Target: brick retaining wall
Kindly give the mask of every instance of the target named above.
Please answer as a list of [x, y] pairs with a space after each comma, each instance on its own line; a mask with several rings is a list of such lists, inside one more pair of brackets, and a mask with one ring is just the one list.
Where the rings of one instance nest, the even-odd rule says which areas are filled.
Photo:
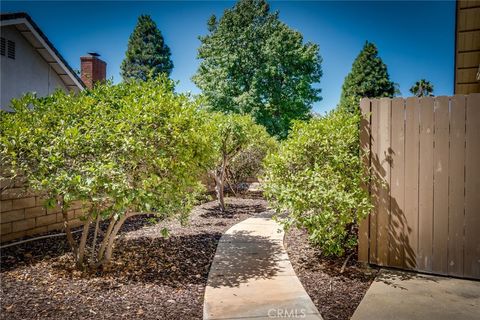
[[[63, 230], [63, 218], [60, 208], [45, 209], [44, 204], [44, 198], [40, 195], [26, 189], [22, 181], [15, 182], [4, 182], [2, 187], [9, 183], [9, 187], [1, 192], [0, 199], [0, 242], [5, 242], [29, 236], [38, 235], [55, 230]], [[73, 203], [68, 212], [69, 221], [72, 227], [80, 226], [83, 223], [78, 218], [83, 215], [82, 203], [78, 201]]]
[[[17, 181], [5, 180], [1, 182], [1, 189], [8, 187], [0, 193], [0, 243], [6, 242], [36, 235], [40, 235], [51, 231], [63, 229], [63, 217], [60, 208], [46, 209], [44, 206], [44, 198], [40, 195], [26, 189], [23, 181], [17, 178]], [[79, 200], [73, 203], [68, 212], [68, 217], [71, 227], [76, 227], [81, 225], [82, 223], [79, 219], [84, 213], [82, 208], [83, 206]], [[211, 177], [205, 176], [202, 180], [209, 192], [215, 191], [215, 182]], [[251, 181], [258, 181], [252, 178]]]

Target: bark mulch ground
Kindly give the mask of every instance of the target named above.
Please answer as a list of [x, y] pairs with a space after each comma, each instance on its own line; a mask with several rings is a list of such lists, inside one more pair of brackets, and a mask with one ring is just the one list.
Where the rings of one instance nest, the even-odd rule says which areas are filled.
[[[266, 202], [259, 197], [255, 199], [241, 198], [227, 198], [228, 209], [224, 214], [219, 211], [216, 202], [210, 202], [197, 207], [192, 212], [189, 225], [183, 226], [174, 221], [152, 224], [151, 219], [139, 216], [132, 218], [126, 222], [117, 241], [112, 266], [107, 271], [83, 272], [75, 270], [71, 254], [63, 237], [40, 240], [3, 249], [1, 253], [1, 302], [0, 319], [183, 319], [201, 319], [203, 310], [203, 297], [209, 270], [219, 238], [229, 227], [255, 214], [266, 210]], [[166, 225], [172, 233], [168, 239], [161, 238], [161, 231]]]
[[301, 282], [322, 316], [324, 320], [349, 320], [378, 272], [376, 269], [367, 269], [356, 262], [356, 257], [354, 256], [349, 260], [343, 273], [339, 273], [346, 258], [327, 258], [321, 255], [319, 250], [311, 247], [308, 242], [308, 236], [306, 232], [302, 230], [292, 228], [285, 236], [285, 246], [294, 269]]
[[[139, 216], [132, 218], [126, 222], [116, 243], [113, 264], [108, 270], [92, 272], [81, 272], [76, 270], [67, 243], [63, 237], [38, 240], [1, 250], [0, 319], [162, 319], [175, 320], [202, 319], [203, 297], [209, 269], [213, 259], [218, 241], [223, 233], [233, 225], [255, 214], [266, 210], [267, 204], [259, 194], [227, 198], [228, 209], [224, 214], [219, 211], [216, 202], [208, 202], [192, 210], [190, 222], [186, 227], [175, 221], [153, 223], [151, 218]], [[306, 232], [293, 229], [286, 235], [285, 245], [294, 268], [303, 285], [325, 320], [336, 319], [349, 319], [360, 302], [378, 271], [359, 268], [352, 257], [344, 273], [340, 272], [344, 259], [327, 259], [308, 244]], [[161, 237], [161, 230], [168, 226], [171, 236], [166, 239]]]

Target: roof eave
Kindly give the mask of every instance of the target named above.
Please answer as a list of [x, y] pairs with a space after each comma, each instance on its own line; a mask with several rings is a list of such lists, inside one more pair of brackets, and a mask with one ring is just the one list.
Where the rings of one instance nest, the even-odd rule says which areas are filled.
[[2, 26], [25, 24], [29, 30], [40, 44], [46, 49], [49, 54], [68, 76], [79, 90], [82, 90], [86, 88], [85, 84], [69, 65], [41, 30], [30, 17], [27, 13], [13, 13], [11, 14], [2, 14], [0, 24]]

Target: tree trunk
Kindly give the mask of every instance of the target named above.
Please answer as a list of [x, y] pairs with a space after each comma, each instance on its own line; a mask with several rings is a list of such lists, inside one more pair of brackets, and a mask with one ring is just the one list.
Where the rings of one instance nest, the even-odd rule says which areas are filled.
[[113, 214], [110, 219], [110, 222], [108, 227], [105, 233], [104, 238], [100, 247], [99, 250], [97, 257], [97, 261], [101, 261], [103, 259], [104, 253], [106, 249], [109, 239], [111, 233], [116, 222], [115, 216]]
[[108, 237], [108, 241], [106, 247], [105, 253], [101, 260], [98, 261], [97, 266], [106, 265], [110, 263], [112, 257], [113, 251], [113, 245], [117, 234], [120, 230], [127, 218], [137, 215], [140, 215], [144, 213], [139, 212], [141, 213], [128, 213], [124, 215], [117, 221], [110, 234]]
[[66, 209], [64, 206], [63, 197], [60, 204], [61, 208], [64, 225], [64, 228], [67, 239], [68, 242], [74, 255], [74, 257], [77, 257], [78, 253], [78, 249], [77, 244], [73, 237], [70, 227], [68, 219], [68, 214]]
[[115, 225], [109, 237], [108, 243], [106, 249], [104, 258], [101, 262], [101, 264], [105, 265], [109, 264], [110, 261], [113, 253], [113, 246], [115, 238], [121, 227], [125, 221], [128, 217], [128, 215], [126, 214], [120, 218]]
[[231, 172], [230, 171], [226, 169], [225, 172], [225, 181], [227, 184], [229, 188], [229, 190], [234, 194], [235, 198], [237, 195], [236, 191], [232, 185], [230, 180], [229, 177], [231, 174]]
[[224, 194], [224, 189], [223, 178], [222, 176], [218, 171], [215, 176], [216, 186], [215, 186], [217, 197], [219, 204], [220, 209], [223, 213], [225, 211]]
[[215, 173], [216, 187], [217, 199], [218, 199], [221, 212], [225, 212], [224, 191], [225, 173], [227, 162], [227, 158], [225, 154], [224, 154], [222, 158], [222, 162], [219, 169], [218, 167]]
[[97, 213], [96, 226], [95, 224], [94, 236], [92, 244], [91, 253], [90, 265], [93, 266], [95, 262], [95, 253], [97, 238], [99, 227], [100, 221], [101, 219], [101, 215]]
[[77, 260], [76, 263], [78, 268], [83, 268], [86, 244], [88, 236], [89, 229], [92, 218], [91, 214], [88, 214], [87, 219], [84, 224], [84, 225], [80, 242], [78, 250]]

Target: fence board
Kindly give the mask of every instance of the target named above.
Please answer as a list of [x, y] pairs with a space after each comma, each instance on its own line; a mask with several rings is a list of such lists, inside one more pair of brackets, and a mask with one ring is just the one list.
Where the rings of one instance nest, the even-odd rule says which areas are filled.
[[433, 188], [434, 192], [433, 241], [433, 256], [432, 271], [436, 273], [447, 274], [448, 270], [447, 252], [448, 244], [448, 184], [449, 136], [449, 98], [445, 96], [435, 98], [434, 109], [434, 184]]
[[480, 124], [480, 93], [478, 94], [471, 94], [467, 97], [466, 116], [466, 128], [465, 177], [465, 235], [464, 258], [464, 276], [480, 278], [480, 243], [478, 235], [480, 231], [480, 200], [479, 196], [480, 184]]
[[387, 98], [380, 98], [378, 111], [379, 115], [379, 126], [377, 139], [378, 145], [377, 153], [378, 155], [378, 163], [374, 164], [381, 179], [378, 196], [379, 196], [379, 201], [377, 221], [378, 225], [377, 226], [377, 249], [378, 265], [388, 265], [389, 245], [390, 204], [390, 196], [389, 192], [390, 178], [390, 165], [391, 157], [390, 153], [391, 115], [391, 99]]
[[418, 184], [419, 178], [418, 174], [419, 158], [419, 110], [420, 106], [418, 97], [406, 98], [405, 150], [405, 198], [409, 200], [405, 202], [405, 217], [406, 221], [405, 244], [405, 264], [407, 268], [416, 269], [416, 264], [418, 245]]
[[428, 271], [432, 271], [433, 235], [433, 98], [429, 97], [425, 97], [420, 100], [420, 150], [419, 183], [419, 246], [417, 264], [418, 270]]
[[405, 255], [405, 236], [406, 222], [404, 213], [405, 209], [405, 188], [404, 184], [405, 166], [405, 100], [401, 98], [392, 99], [391, 122], [391, 195], [390, 200], [391, 218], [389, 227], [389, 265], [396, 267], [404, 267]]
[[464, 224], [464, 179], [465, 149], [465, 109], [466, 101], [465, 96], [458, 95], [451, 98], [450, 115], [450, 141], [449, 164], [449, 223], [448, 262], [448, 275], [463, 276], [463, 246]]
[[372, 112], [371, 119], [371, 158], [373, 179], [371, 185], [371, 197], [374, 208], [370, 216], [370, 247], [369, 254], [371, 263], [378, 264], [377, 245], [378, 240], [377, 229], [377, 219], [379, 203], [379, 190], [380, 184], [378, 183], [379, 179], [379, 174], [377, 169], [374, 164], [378, 164], [378, 145], [379, 117], [379, 100], [374, 98], [371, 102], [371, 108]]
[[369, 167], [372, 178], [369, 186], [361, 186], [369, 190], [374, 208], [367, 225], [360, 225], [359, 255], [373, 264], [468, 278], [480, 279], [480, 194], [480, 94], [472, 94], [468, 96], [408, 98], [361, 100], [362, 113], [367, 114], [370, 106], [371, 116], [362, 120], [361, 129], [370, 124], [370, 139], [366, 129], [361, 132], [362, 150], [370, 148], [370, 159], [364, 159], [364, 164]]
[[[365, 168], [370, 168], [370, 120], [371, 104], [369, 99], [362, 99], [360, 103], [360, 108], [362, 115], [362, 119], [360, 125], [360, 142], [362, 153], [362, 158]], [[368, 262], [369, 254], [369, 247], [368, 243], [369, 239], [369, 217], [368, 217], [359, 222], [358, 241], [358, 260], [362, 262]], [[365, 183], [361, 186], [365, 191], [369, 192], [369, 185]]]

